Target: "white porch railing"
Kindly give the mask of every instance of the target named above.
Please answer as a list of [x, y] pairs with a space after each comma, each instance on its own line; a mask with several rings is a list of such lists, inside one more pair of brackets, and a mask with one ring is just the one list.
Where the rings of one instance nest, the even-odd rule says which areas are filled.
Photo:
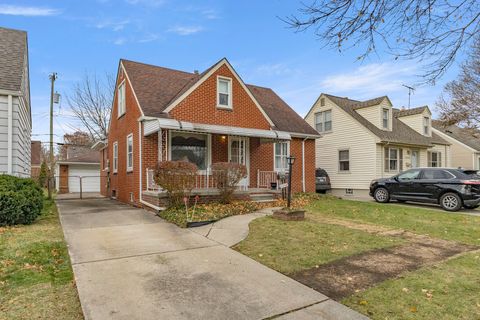
[[[217, 185], [210, 168], [199, 172], [195, 179], [195, 189], [216, 189]], [[146, 173], [147, 191], [160, 191], [163, 189], [155, 183], [154, 176], [154, 169], [147, 168]]]
[[279, 184], [277, 172], [273, 171], [265, 171], [257, 170], [257, 188], [271, 188], [271, 183], [277, 183], [277, 190]]

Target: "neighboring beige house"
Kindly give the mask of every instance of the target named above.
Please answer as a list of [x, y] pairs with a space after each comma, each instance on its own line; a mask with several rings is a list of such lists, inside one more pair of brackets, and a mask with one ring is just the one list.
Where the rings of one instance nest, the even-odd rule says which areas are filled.
[[428, 106], [406, 110], [395, 109], [387, 96], [377, 98], [365, 101], [359, 101], [325, 94], [321, 94], [304, 119], [323, 136], [316, 141], [316, 167], [325, 169], [330, 177], [332, 188], [332, 193], [339, 195], [368, 195], [368, 190], [371, 180], [382, 177], [388, 177], [396, 174], [401, 171], [414, 167], [433, 167], [450, 166], [450, 158], [449, 143], [432, 131], [431, 122], [431, 113]]
[[449, 126], [445, 126], [439, 121], [432, 121], [432, 131], [437, 134], [451, 144], [450, 148], [451, 152], [451, 158], [450, 162], [452, 167], [461, 167], [467, 169], [480, 170], [480, 132], [477, 132], [477, 137], [475, 137], [472, 131], [453, 125]]

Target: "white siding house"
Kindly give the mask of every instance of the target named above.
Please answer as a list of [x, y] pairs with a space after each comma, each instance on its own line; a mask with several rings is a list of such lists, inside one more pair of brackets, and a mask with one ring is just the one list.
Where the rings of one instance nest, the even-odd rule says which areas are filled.
[[[382, 177], [389, 177], [401, 171], [414, 167], [441, 166], [449, 166], [450, 153], [449, 143], [433, 132], [431, 128], [431, 114], [427, 107], [404, 110], [394, 109], [387, 96], [364, 101], [359, 101], [325, 94], [321, 94], [304, 119], [323, 136], [316, 141], [316, 167], [325, 169], [329, 175], [333, 193], [339, 195], [368, 195], [368, 190], [371, 180]], [[428, 116], [429, 121], [425, 121], [427, 128], [423, 128], [424, 120]]]
[[31, 116], [29, 86], [28, 57], [27, 36], [26, 32], [10, 29], [0, 28], [0, 173], [28, 177], [30, 176], [31, 140]]

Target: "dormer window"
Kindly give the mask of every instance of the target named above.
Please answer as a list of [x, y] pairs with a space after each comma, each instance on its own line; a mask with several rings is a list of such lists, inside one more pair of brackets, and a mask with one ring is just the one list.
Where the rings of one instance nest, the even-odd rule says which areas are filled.
[[428, 117], [424, 117], [423, 119], [424, 135], [429, 135], [430, 131], [430, 118]]
[[389, 109], [384, 108], [382, 113], [382, 117], [383, 127], [384, 129], [388, 129], [389, 127]]
[[217, 107], [223, 108], [227, 108], [231, 109], [232, 107], [232, 81], [230, 78], [218, 77], [217, 80]]

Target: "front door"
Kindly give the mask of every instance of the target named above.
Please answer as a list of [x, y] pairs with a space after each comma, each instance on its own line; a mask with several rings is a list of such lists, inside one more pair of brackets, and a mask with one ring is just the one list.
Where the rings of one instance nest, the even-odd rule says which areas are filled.
[[418, 151], [414, 150], [412, 150], [411, 153], [411, 168], [417, 168], [419, 166], [418, 163]]
[[247, 168], [247, 177], [243, 179], [239, 182], [239, 186], [246, 189], [249, 185], [249, 173], [248, 175], [249, 169], [249, 142], [248, 138], [244, 137], [230, 136], [229, 139], [229, 162], [237, 163], [245, 165]]

